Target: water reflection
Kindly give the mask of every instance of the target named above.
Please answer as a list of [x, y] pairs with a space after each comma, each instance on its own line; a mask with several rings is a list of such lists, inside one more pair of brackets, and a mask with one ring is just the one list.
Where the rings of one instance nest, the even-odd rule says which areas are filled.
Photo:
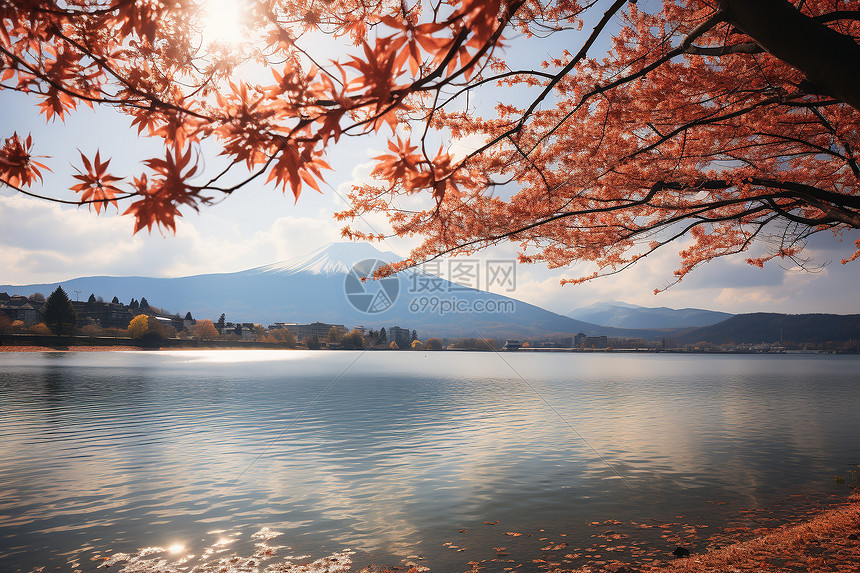
[[221, 529], [239, 540], [266, 525], [280, 530], [298, 552], [319, 556], [348, 547], [358, 551], [357, 558], [396, 563], [418, 552], [437, 564], [463, 564], [463, 556], [441, 546], [461, 529], [469, 529], [471, 545], [491, 547], [492, 528], [475, 526], [499, 519], [508, 530], [554, 527], [576, 532], [590, 521], [607, 518], [667, 519], [681, 511], [715, 518], [714, 499], [740, 504], [768, 503], [794, 492], [825, 488], [830, 475], [860, 459], [857, 358], [518, 355], [465, 354], [377, 353], [325, 352], [216, 352], [0, 355], [0, 424], [5, 438], [0, 443], [0, 560], [21, 568], [54, 563], [50, 558], [86, 545], [133, 553], [143, 546], [180, 544], [195, 552], [205, 533]]

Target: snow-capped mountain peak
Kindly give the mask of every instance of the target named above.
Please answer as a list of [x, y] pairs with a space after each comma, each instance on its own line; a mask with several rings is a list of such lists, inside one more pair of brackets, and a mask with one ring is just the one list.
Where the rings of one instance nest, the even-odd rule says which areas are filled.
[[252, 270], [261, 273], [272, 273], [292, 275], [301, 272], [329, 276], [340, 274], [347, 274], [356, 263], [369, 259], [377, 259], [386, 262], [391, 262], [401, 260], [399, 256], [389, 251], [381, 251], [369, 243], [334, 242], [323, 246], [307, 254], [257, 268]]

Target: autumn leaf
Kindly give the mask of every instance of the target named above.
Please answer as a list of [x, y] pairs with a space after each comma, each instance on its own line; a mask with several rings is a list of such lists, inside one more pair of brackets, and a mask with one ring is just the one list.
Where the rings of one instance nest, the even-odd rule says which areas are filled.
[[297, 202], [303, 182], [317, 191], [320, 191], [317, 179], [321, 179], [321, 169], [332, 169], [322, 158], [314, 154], [312, 147], [306, 145], [301, 153], [293, 144], [283, 143], [279, 151], [278, 158], [271, 170], [267, 182], [274, 180], [285, 190], [288, 184]]
[[112, 176], [106, 172], [111, 159], [101, 162], [99, 150], [91, 162], [81, 151], [80, 153], [81, 159], [87, 172], [80, 172], [72, 176], [82, 182], [70, 187], [76, 192], [81, 194], [81, 202], [90, 204], [99, 214], [103, 207], [106, 208], [109, 204], [117, 207], [116, 195], [122, 191], [113, 184], [124, 178]]
[[[621, 272], [683, 238], [673, 282], [711, 260], [736, 255], [759, 267], [779, 258], [802, 264], [805, 240], [813, 234], [860, 229], [860, 88], [855, 80], [860, 53], [860, 22], [853, 15], [855, 5], [822, 0], [771, 3], [766, 18], [716, 3], [658, 2], [642, 11], [635, 2], [586, 3], [485, 0], [441, 0], [437, 3], [319, 2], [257, 3], [246, 15], [248, 36], [228, 50], [202, 41], [199, 2], [82, 1], [46, 4], [12, 0], [0, 4], [0, 81], [5, 92], [29, 96], [48, 122], [63, 120], [82, 106], [107, 107], [130, 118], [132, 130], [167, 147], [166, 157], [140, 157], [148, 172], [137, 177], [127, 197], [116, 192], [120, 180], [100, 157], [86, 158], [71, 187], [77, 200], [101, 207], [129, 198], [136, 232], [154, 225], [174, 230], [180, 210], [205, 204], [204, 191], [229, 195], [263, 180], [298, 197], [305, 186], [321, 191], [326, 160], [346, 138], [392, 129], [388, 148], [375, 156], [371, 180], [352, 188], [339, 221], [384, 215], [389, 228], [369, 234], [346, 226], [344, 235], [357, 239], [393, 233], [422, 239], [409, 259], [419, 261], [446, 253], [468, 252], [509, 241], [521, 248], [521, 262], [589, 269], [565, 282], [576, 283]], [[0, 150], [0, 177], [12, 187], [41, 183], [44, 166], [32, 159], [29, 143], [12, 136]], [[224, 155], [226, 165], [204, 173], [190, 149]], [[309, 41], [306, 31], [352, 42], [351, 47]], [[767, 253], [746, 252], [768, 236]], [[843, 262], [860, 259], [860, 247], [852, 247]]]
[[376, 164], [373, 171], [374, 176], [385, 179], [392, 183], [405, 179], [412, 179], [419, 170], [419, 164], [423, 162], [423, 157], [417, 153], [418, 147], [412, 145], [408, 139], [404, 140], [398, 135], [394, 141], [389, 140], [387, 146], [392, 153], [380, 155], [375, 157]]
[[51, 171], [48, 167], [41, 163], [33, 160], [31, 153], [32, 144], [32, 136], [28, 135], [26, 139], [22, 141], [16, 131], [12, 136], [6, 139], [4, 144], [0, 151], [0, 178], [9, 184], [16, 187], [24, 186], [29, 187], [37, 180], [42, 181], [41, 169]]
[[199, 190], [189, 185], [188, 180], [197, 172], [198, 166], [192, 163], [192, 149], [190, 145], [184, 153], [180, 147], [175, 147], [172, 152], [167, 150], [164, 158], [151, 158], [144, 163], [155, 172], [150, 181], [145, 176], [135, 180], [136, 194], [142, 198], [132, 203], [123, 214], [133, 215], [136, 220], [134, 234], [146, 227], [150, 231], [154, 225], [176, 232], [176, 217], [182, 216], [178, 208], [183, 204], [196, 209], [199, 202], [205, 202], [209, 199], [199, 195]]

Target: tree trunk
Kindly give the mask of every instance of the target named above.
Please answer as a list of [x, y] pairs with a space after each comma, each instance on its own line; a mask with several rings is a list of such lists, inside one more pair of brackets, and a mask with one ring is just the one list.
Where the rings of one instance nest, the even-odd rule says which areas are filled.
[[860, 47], [853, 38], [842, 34], [803, 14], [786, 0], [719, 0], [720, 7], [726, 14], [728, 21], [753, 39], [766, 51], [804, 73], [813, 91], [829, 95], [851, 106], [860, 111]]

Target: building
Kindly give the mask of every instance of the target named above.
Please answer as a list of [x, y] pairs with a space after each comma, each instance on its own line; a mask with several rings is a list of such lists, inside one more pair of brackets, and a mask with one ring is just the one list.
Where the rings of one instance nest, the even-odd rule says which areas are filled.
[[121, 303], [108, 303], [97, 301], [92, 302], [70, 301], [77, 315], [79, 328], [89, 325], [95, 325], [104, 328], [111, 328], [124, 329], [128, 327], [130, 322], [136, 314], [142, 314], [139, 310], [133, 313], [129, 307]]
[[395, 342], [400, 349], [406, 349], [410, 348], [411, 342], [411, 332], [409, 329], [405, 329], [398, 326], [391, 326], [387, 332], [388, 340]]
[[314, 336], [321, 340], [327, 338], [331, 328], [335, 328], [341, 335], [347, 334], [347, 330], [345, 326], [341, 324], [331, 324], [319, 322], [315, 322], [308, 324], [293, 324], [275, 323], [281, 324], [296, 336], [297, 341], [301, 341], [307, 337]]
[[592, 348], [599, 349], [607, 348], [609, 345], [608, 336], [594, 336], [592, 337], [586, 337], [584, 344], [585, 348]]
[[510, 351], [514, 351], [518, 350], [522, 347], [522, 343], [518, 340], [506, 340], [503, 346], [502, 350]]
[[39, 310], [44, 303], [37, 303], [30, 301], [27, 297], [20, 295], [9, 295], [6, 292], [0, 293], [0, 311], [8, 317], [12, 322], [19, 320], [29, 326], [40, 322], [40, 314]]
[[178, 332], [182, 331], [184, 327], [184, 323], [182, 319], [177, 316], [172, 316], [154, 315], [153, 318], [160, 324], [164, 327], [168, 327], [172, 328]]

